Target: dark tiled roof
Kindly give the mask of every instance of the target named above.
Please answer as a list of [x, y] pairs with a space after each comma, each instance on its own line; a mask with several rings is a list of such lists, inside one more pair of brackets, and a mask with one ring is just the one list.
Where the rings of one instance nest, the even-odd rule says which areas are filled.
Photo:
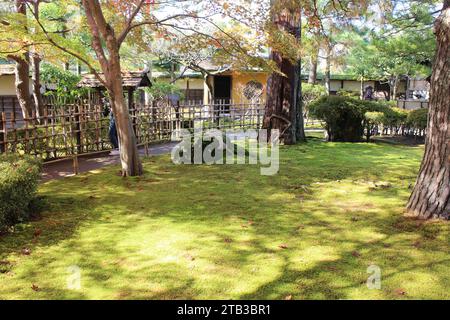
[[[151, 86], [151, 82], [148, 77], [146, 72], [141, 71], [137, 71], [133, 72], [122, 72], [123, 87], [128, 88], [149, 87]], [[102, 88], [104, 87], [102, 83], [92, 74], [83, 75], [82, 80], [78, 84], [79, 87]], [[103, 78], [103, 73], [99, 75]]]

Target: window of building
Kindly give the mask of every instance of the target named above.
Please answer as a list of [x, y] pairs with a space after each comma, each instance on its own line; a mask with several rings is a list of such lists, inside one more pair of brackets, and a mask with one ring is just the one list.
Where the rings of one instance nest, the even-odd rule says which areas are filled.
[[185, 101], [187, 102], [202, 103], [203, 101], [204, 94], [204, 90], [200, 89], [190, 89], [185, 91]]
[[246, 99], [251, 100], [251, 101], [258, 100], [262, 97], [264, 85], [257, 81], [252, 80], [247, 83], [244, 88], [243, 93]]

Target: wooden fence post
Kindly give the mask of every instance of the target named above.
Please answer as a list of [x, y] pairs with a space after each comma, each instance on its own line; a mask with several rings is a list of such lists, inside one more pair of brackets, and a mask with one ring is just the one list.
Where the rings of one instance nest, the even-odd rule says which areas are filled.
[[83, 153], [82, 139], [81, 134], [81, 118], [80, 113], [81, 111], [80, 106], [79, 104], [75, 102], [75, 128], [76, 140], [76, 144], [77, 154], [79, 154]]
[[75, 155], [73, 157], [73, 171], [75, 175], [78, 175], [79, 171], [79, 168], [78, 157], [79, 156]]

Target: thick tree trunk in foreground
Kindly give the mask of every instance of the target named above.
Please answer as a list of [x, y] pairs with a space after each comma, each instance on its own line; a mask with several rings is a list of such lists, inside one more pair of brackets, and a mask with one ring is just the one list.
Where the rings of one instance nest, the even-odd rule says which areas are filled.
[[276, 129], [280, 130], [280, 141], [282, 141], [286, 144], [294, 144], [297, 142], [295, 130], [296, 130], [296, 124], [292, 122], [292, 119], [297, 116], [296, 109], [293, 103], [295, 92], [295, 85], [294, 81], [295, 75], [295, 68], [289, 60], [282, 58], [281, 53], [273, 52], [271, 58], [277, 65], [285, 76], [278, 73], [273, 73], [270, 77], [267, 84], [267, 97], [265, 114], [263, 126], [264, 129]]
[[[123, 176], [137, 176], [142, 175], [143, 171], [140, 159], [135, 136], [131, 123], [129, 113], [128, 106], [125, 102], [123, 89], [121, 68], [119, 52], [120, 47], [120, 43], [111, 25], [107, 23], [103, 14], [99, 0], [82, 0], [82, 2], [92, 37], [92, 45], [101, 66], [104, 76], [103, 80], [110, 96], [113, 113], [115, 117], [118, 135], [122, 173]], [[107, 55], [102, 45], [105, 45], [108, 52]]]
[[418, 178], [407, 207], [407, 215], [417, 217], [423, 219], [438, 218], [443, 219], [449, 219], [450, 215], [450, 0], [445, 0], [443, 10], [435, 25], [435, 32], [437, 40], [437, 51], [433, 69], [431, 84], [429, 114], [425, 153]]
[[[302, 114], [301, 87], [301, 77], [300, 73], [301, 65], [299, 60], [295, 65], [291, 59], [285, 58], [280, 52], [272, 51], [271, 58], [282, 74], [274, 72], [269, 78], [267, 85], [267, 97], [263, 128], [268, 130], [277, 129], [280, 131], [280, 141], [286, 144], [294, 144], [305, 139], [304, 134]], [[283, 10], [285, 11], [274, 14], [273, 21], [280, 31], [288, 32], [294, 35], [299, 42], [301, 36], [300, 23], [300, 12], [291, 12], [288, 10]]]

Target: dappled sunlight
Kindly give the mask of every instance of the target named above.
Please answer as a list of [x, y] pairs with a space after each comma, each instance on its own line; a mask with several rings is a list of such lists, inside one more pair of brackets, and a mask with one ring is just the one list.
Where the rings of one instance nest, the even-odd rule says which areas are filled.
[[[450, 264], [448, 244], [449, 224], [420, 224], [402, 217], [403, 208], [410, 191], [408, 187], [417, 172], [422, 149], [370, 144], [346, 144], [311, 142], [306, 145], [282, 148], [280, 174], [273, 177], [262, 177], [255, 166], [175, 166], [167, 155], [149, 159], [144, 162], [145, 173], [143, 177], [124, 179], [118, 175], [118, 167], [110, 167], [92, 173], [43, 184], [40, 191], [50, 205], [42, 220], [18, 226], [16, 233], [0, 238], [0, 259], [11, 262], [10, 271], [0, 274], [0, 298], [162, 299], [243, 298], [282, 299], [290, 294], [294, 299], [405, 298], [449, 298], [450, 278], [447, 271]], [[383, 275], [383, 290], [370, 290], [366, 288], [367, 269], [372, 263], [381, 267]], [[67, 267], [78, 266], [82, 274], [82, 290], [67, 290]], [[37, 227], [43, 231], [39, 238], [32, 235]], [[31, 249], [31, 255], [20, 254], [24, 247]], [[32, 283], [40, 288], [36, 291], [31, 289]]]

